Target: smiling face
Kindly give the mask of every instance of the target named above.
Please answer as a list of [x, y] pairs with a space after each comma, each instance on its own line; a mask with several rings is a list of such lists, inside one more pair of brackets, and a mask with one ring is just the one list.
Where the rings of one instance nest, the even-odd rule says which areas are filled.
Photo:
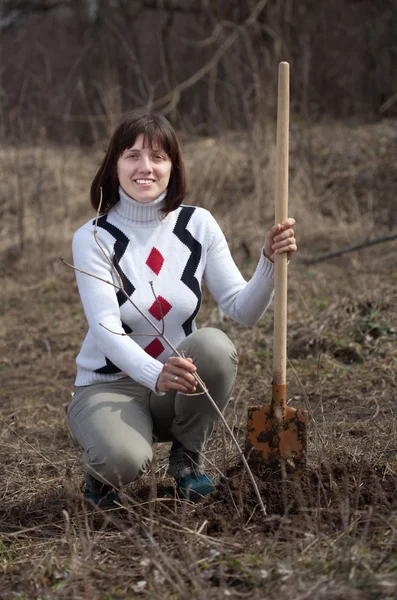
[[170, 179], [172, 167], [172, 162], [166, 153], [160, 148], [154, 147], [150, 147], [144, 144], [144, 135], [139, 135], [136, 139], [134, 145], [123, 152], [117, 162], [117, 173], [120, 185], [127, 194], [138, 202], [147, 203], [156, 199], [167, 187]]

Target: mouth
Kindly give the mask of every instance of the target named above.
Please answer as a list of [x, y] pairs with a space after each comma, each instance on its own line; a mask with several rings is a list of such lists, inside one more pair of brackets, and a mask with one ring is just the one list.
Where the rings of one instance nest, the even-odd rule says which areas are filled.
[[154, 183], [155, 180], [151, 179], [136, 179], [133, 181], [139, 185], [149, 185], [153, 183]]

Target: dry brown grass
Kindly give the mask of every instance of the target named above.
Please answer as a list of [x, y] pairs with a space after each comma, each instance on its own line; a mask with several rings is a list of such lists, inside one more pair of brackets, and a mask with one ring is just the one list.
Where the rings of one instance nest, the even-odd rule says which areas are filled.
[[[250, 484], [238, 464], [236, 452], [219, 425], [208, 455], [211, 470], [224, 476], [215, 495], [198, 506], [177, 500], [166, 472], [167, 444], [157, 446], [151, 475], [125, 490], [125, 509], [102, 514], [83, 507], [80, 491], [82, 475], [79, 453], [67, 431], [63, 405], [69, 401], [73, 383], [74, 359], [86, 329], [72, 272], [58, 262], [58, 254], [68, 256], [72, 231], [90, 215], [87, 199], [88, 182], [101, 156], [71, 148], [6, 149], [1, 153], [4, 202], [1, 256], [2, 278], [0, 448], [0, 597], [5, 600], [49, 598], [111, 600], [140, 597], [154, 599], [248, 597], [252, 599], [327, 600], [394, 598], [397, 592], [397, 563], [396, 304], [395, 242], [345, 255], [333, 261], [308, 267], [303, 259], [372, 234], [382, 235], [393, 224], [391, 156], [396, 154], [395, 124], [387, 122], [368, 126], [324, 125], [307, 129], [299, 124], [292, 132], [291, 171], [291, 212], [297, 219], [301, 253], [291, 265], [289, 303], [289, 396], [294, 406], [308, 408], [311, 415], [307, 471], [300, 480], [263, 473], [257, 479], [269, 515], [261, 516]], [[265, 227], [272, 221], [273, 141], [268, 130], [253, 135], [184, 141], [191, 192], [188, 201], [209, 207], [224, 228], [237, 261], [246, 275], [253, 271]], [[239, 348], [240, 368], [237, 386], [226, 416], [239, 440], [243, 443], [247, 404], [268, 402], [271, 384], [272, 313], [270, 309], [256, 328], [246, 329], [226, 320], [222, 326]], [[199, 324], [218, 325], [218, 309], [206, 296]], [[24, 235], [18, 237], [18, 199], [23, 207]]]

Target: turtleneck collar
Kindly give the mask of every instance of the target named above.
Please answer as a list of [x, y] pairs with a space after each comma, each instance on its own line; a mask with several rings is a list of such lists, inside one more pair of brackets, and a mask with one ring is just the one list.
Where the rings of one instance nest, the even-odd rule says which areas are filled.
[[142, 226], [153, 227], [160, 223], [164, 218], [164, 214], [161, 209], [164, 207], [167, 190], [166, 190], [157, 198], [151, 202], [145, 203], [136, 201], [125, 192], [121, 186], [119, 186], [119, 201], [114, 208], [118, 215], [125, 221], [132, 221], [138, 223]]

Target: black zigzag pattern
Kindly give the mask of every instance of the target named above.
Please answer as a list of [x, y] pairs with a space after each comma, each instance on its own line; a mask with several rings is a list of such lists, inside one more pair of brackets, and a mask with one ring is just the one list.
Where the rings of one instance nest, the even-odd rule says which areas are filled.
[[[116, 374], [121, 372], [121, 370], [117, 367], [106, 357], [105, 358], [106, 364], [105, 366], [95, 370], [96, 373], [103, 374]], [[122, 322], [122, 326], [126, 334], [132, 333], [132, 329], [126, 324]]]
[[[115, 268], [119, 274], [124, 288], [129, 296], [135, 291], [135, 288], [131, 282], [124, 273], [121, 268], [119, 263], [126, 251], [129, 241], [127, 236], [119, 229], [107, 221], [107, 215], [104, 215], [98, 219], [97, 226], [106, 230], [116, 239], [113, 249], [113, 263]], [[116, 374], [121, 372], [119, 368], [114, 365], [107, 357], [105, 357], [106, 365], [94, 371], [100, 374]], [[116, 294], [119, 306], [125, 303], [127, 300], [126, 296], [119, 290]], [[130, 333], [132, 331], [128, 326], [123, 323], [123, 327], [126, 333]]]
[[[112, 224], [108, 223], [106, 214], [98, 219], [98, 226], [108, 231], [116, 240], [114, 245], [113, 260], [114, 266], [121, 278], [124, 289], [130, 297], [135, 290], [135, 287], [122, 270], [120, 266], [120, 261], [125, 253], [130, 240], [122, 231]], [[120, 290], [116, 294], [119, 306], [122, 306], [127, 300], [126, 296]]]
[[192, 323], [196, 316], [200, 308], [202, 296], [200, 285], [195, 275], [199, 263], [201, 258], [202, 250], [202, 246], [192, 235], [186, 228], [195, 210], [195, 207], [182, 207], [175, 226], [173, 232], [183, 244], [188, 247], [191, 253], [181, 277], [181, 281], [195, 294], [198, 300], [195, 310], [192, 314], [182, 325], [186, 336], [192, 333]]

